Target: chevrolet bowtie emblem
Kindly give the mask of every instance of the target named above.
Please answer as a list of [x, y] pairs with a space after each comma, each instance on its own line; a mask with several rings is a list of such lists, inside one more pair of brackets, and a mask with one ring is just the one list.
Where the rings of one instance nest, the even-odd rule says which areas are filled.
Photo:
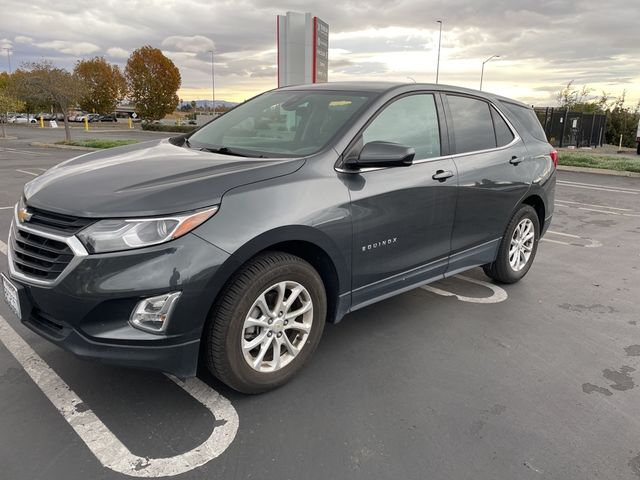
[[18, 211], [18, 220], [22, 223], [27, 222], [31, 219], [33, 214], [29, 212], [26, 208], [20, 208]]

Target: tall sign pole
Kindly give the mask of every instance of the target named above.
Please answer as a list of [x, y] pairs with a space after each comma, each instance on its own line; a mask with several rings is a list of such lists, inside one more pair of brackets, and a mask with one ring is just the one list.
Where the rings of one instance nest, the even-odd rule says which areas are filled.
[[9, 73], [10, 74], [12, 73], [11, 62], [10, 52], [10, 48], [6, 47], [2, 48], [5, 50], [6, 50], [7, 56], [8, 65]]
[[437, 62], [436, 79], [435, 83], [438, 84], [439, 80], [439, 69], [440, 61], [441, 45], [442, 27], [443, 23], [440, 19], [436, 22], [439, 23], [439, 36], [438, 49]]
[[211, 57], [211, 70], [212, 92], [212, 102], [213, 116], [215, 117], [216, 110], [215, 101], [215, 91], [214, 70], [214, 51], [210, 49]]

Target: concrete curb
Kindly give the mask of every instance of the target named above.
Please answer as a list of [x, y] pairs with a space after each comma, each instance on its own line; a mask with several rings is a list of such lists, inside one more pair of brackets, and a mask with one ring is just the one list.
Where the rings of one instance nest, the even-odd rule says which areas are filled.
[[590, 173], [625, 177], [640, 178], [640, 173], [635, 172], [621, 171], [612, 170], [595, 168], [589, 167], [579, 167], [562, 165], [558, 165], [557, 169], [563, 171]]
[[97, 148], [77, 146], [67, 145], [62, 145], [46, 143], [38, 142], [31, 142], [30, 145], [35, 147], [48, 148], [52, 148], [72, 150], [93, 151], [102, 150]]

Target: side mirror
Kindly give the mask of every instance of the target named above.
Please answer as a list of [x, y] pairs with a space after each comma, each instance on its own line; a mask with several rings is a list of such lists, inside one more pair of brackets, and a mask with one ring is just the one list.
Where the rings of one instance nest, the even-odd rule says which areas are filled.
[[353, 159], [347, 163], [350, 168], [375, 168], [386, 167], [411, 166], [415, 155], [415, 148], [391, 142], [378, 141], [374, 141], [366, 144], [361, 151], [357, 159]]

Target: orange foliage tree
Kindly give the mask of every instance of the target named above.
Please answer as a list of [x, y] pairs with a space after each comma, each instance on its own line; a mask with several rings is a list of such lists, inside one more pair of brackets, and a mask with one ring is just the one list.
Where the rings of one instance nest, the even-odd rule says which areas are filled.
[[150, 121], [159, 120], [169, 113], [173, 112], [179, 103], [177, 92], [181, 84], [181, 77], [178, 69], [171, 60], [164, 55], [161, 50], [148, 46], [143, 46], [132, 53], [128, 60], [125, 70], [125, 76], [129, 93], [129, 97], [135, 105], [136, 110], [143, 120]]

